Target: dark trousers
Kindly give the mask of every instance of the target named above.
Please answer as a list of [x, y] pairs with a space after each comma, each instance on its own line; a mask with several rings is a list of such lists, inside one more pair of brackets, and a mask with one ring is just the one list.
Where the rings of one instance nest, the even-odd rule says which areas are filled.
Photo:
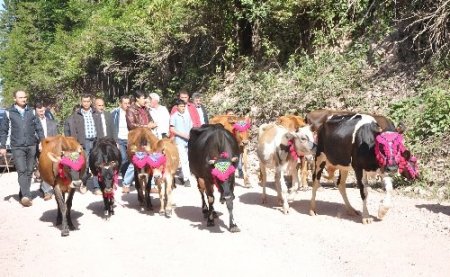
[[[86, 156], [86, 165], [87, 165], [84, 177], [82, 179], [87, 181], [88, 177], [88, 173], [90, 173], [89, 164], [89, 157], [94, 143], [94, 139], [86, 139], [84, 145], [84, 149]], [[98, 179], [96, 176], [93, 176], [92, 181], [93, 179], [93, 183], [94, 189], [99, 188]]]
[[31, 199], [31, 193], [30, 191], [32, 174], [34, 169], [36, 157], [36, 144], [31, 146], [19, 147], [12, 147], [11, 150], [14, 160], [15, 167], [18, 175], [18, 181], [20, 188], [19, 197], [27, 197]]
[[122, 177], [124, 177], [130, 163], [129, 164], [127, 153], [127, 140], [119, 139], [118, 140], [119, 150], [120, 150], [122, 161], [120, 168], [120, 170]]

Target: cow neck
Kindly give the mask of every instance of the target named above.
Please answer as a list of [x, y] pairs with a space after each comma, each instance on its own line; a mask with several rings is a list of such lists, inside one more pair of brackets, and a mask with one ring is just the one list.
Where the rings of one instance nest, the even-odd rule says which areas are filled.
[[295, 143], [293, 139], [292, 139], [288, 141], [289, 152], [291, 156], [294, 160], [299, 160], [297, 159], [304, 156], [304, 153], [300, 152], [302, 153], [298, 154], [295, 148]]

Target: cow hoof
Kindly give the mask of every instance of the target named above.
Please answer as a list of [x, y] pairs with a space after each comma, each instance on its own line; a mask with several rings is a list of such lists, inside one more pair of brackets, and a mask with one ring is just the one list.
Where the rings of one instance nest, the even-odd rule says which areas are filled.
[[310, 210], [309, 212], [310, 216], [317, 216], [317, 214], [314, 210]]
[[372, 218], [362, 218], [362, 222], [364, 225], [369, 224], [371, 224], [373, 220]]
[[104, 211], [104, 216], [108, 217], [109, 215], [109, 211], [107, 210]]
[[235, 225], [235, 226], [230, 227], [230, 232], [235, 233], [242, 231], [238, 228], [239, 227]]
[[65, 229], [61, 231], [61, 235], [62, 237], [69, 236], [69, 230], [67, 229]]
[[213, 211], [212, 214], [214, 218], [218, 218], [218, 215], [216, 211]]
[[215, 226], [214, 221], [212, 220], [210, 221], [209, 219], [207, 222], [207, 226], [210, 227]]
[[165, 213], [166, 217], [169, 217], [169, 219], [172, 215], [172, 210], [167, 210]]
[[164, 210], [160, 210], [159, 213], [160, 216], [164, 216], [165, 215], [165, 211]]
[[378, 212], [378, 217], [381, 221], [382, 220], [389, 210], [389, 207], [381, 205], [380, 206]]

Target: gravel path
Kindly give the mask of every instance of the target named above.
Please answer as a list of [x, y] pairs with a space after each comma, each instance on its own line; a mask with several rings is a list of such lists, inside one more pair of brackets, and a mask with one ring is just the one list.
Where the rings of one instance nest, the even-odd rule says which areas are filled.
[[[119, 205], [115, 208], [116, 213], [108, 222], [102, 218], [103, 203], [101, 197], [88, 193], [84, 195], [75, 193], [73, 208], [74, 224], [80, 229], [71, 232], [69, 237], [60, 237], [60, 228], [54, 227], [56, 216], [56, 204], [54, 200], [45, 202], [38, 192], [38, 184], [33, 184], [32, 189], [35, 196], [32, 207], [24, 208], [18, 202], [17, 176], [15, 172], [1, 175], [0, 180], [0, 248], [0, 260], [1, 276], [223, 276], [338, 276], [450, 276], [450, 204], [394, 196], [394, 206], [383, 221], [376, 220], [370, 225], [360, 224], [360, 217], [350, 217], [345, 214], [343, 202], [338, 191], [329, 185], [318, 192], [317, 211], [319, 215], [315, 217], [308, 216], [309, 199], [312, 191], [298, 192], [288, 215], [283, 215], [278, 207], [272, 182], [268, 190], [268, 204], [261, 205], [261, 189], [256, 183], [249, 189], [241, 187], [242, 180], [238, 179], [234, 209], [236, 221], [242, 232], [233, 234], [228, 231], [228, 212], [225, 205], [216, 202], [215, 208], [220, 214], [215, 227], [208, 228], [201, 213], [200, 196], [196, 187], [187, 188], [178, 186], [173, 193], [176, 206], [172, 219], [158, 215], [159, 201], [156, 194], [152, 194], [155, 212], [141, 212], [137, 203], [136, 190], [126, 195], [119, 195]], [[368, 203], [370, 215], [376, 216], [379, 201], [383, 198], [383, 194], [371, 190]], [[348, 192], [350, 201], [356, 209], [362, 209], [358, 190], [350, 188]]]

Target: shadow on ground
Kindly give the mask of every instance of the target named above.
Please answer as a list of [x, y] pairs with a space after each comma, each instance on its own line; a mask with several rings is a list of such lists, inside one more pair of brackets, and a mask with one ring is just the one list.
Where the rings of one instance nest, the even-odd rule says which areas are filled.
[[228, 225], [222, 219], [226, 218], [228, 223], [228, 216], [224, 217], [222, 213], [217, 212], [218, 216], [215, 220], [215, 226], [208, 227], [206, 222], [207, 220], [203, 216], [201, 207], [187, 206], [178, 207], [174, 210], [177, 217], [193, 222], [192, 226], [200, 230], [207, 230], [212, 233], [223, 233], [228, 229]]
[[[54, 209], [46, 211], [45, 211], [40, 218], [40, 221], [44, 222], [51, 223], [57, 228], [61, 230], [61, 226], [56, 226], [57, 210], [58, 209]], [[77, 211], [71, 210], [71, 217], [73, 225], [75, 226], [76, 230], [78, 230], [80, 225], [78, 221], [78, 219], [84, 214], [82, 213]]]
[[435, 213], [442, 213], [446, 215], [450, 216], [450, 206], [446, 206], [438, 204], [419, 204], [421, 205], [416, 205], [417, 208], [424, 208], [429, 210]]

